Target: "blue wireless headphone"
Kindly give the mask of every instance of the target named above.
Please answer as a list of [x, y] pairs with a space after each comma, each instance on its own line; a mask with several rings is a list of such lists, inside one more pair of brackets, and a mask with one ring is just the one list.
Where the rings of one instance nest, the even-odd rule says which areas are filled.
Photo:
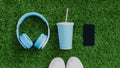
[[28, 36], [28, 35], [24, 33], [21, 35], [19, 35], [19, 30], [20, 26], [25, 19], [31, 16], [36, 16], [41, 19], [45, 24], [46, 22], [46, 24], [48, 28], [48, 35], [42, 34], [40, 35], [34, 44], [35, 47], [39, 49], [41, 48], [42, 50], [44, 48], [48, 41], [50, 36], [50, 30], [48, 22], [45, 18], [45, 17], [38, 13], [34, 12], [29, 12], [31, 13], [27, 13], [22, 16], [19, 20], [17, 26], [16, 32], [18, 41], [19, 41], [22, 46], [26, 49], [28, 48], [28, 49], [32, 47], [33, 46], [33, 42], [32, 41]]

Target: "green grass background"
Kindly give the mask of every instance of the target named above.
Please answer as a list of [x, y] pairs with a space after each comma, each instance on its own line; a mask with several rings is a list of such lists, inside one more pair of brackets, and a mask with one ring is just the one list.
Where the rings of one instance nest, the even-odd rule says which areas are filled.
[[[68, 59], [68, 58], [72, 56], [75, 56], [79, 58], [82, 62], [84, 66], [84, 68], [119, 68], [120, 66], [120, 15], [120, 1], [118, 0], [0, 0], [0, 68], [48, 68], [48, 66], [52, 59], [56, 57], [62, 57], [66, 63]], [[16, 37], [16, 26], [17, 22], [21, 16], [28, 12], [36, 12], [40, 13], [45, 16], [49, 23], [51, 32], [51, 36], [48, 43], [44, 49], [42, 50], [38, 50], [34, 47], [28, 50], [25, 50], [19, 43]], [[66, 10], [67, 6], [69, 9], [69, 14], [68, 21], [73, 22], [74, 22], [74, 26], [73, 45], [73, 49], [68, 51], [63, 51], [59, 49], [59, 44], [58, 39], [57, 28], [56, 23], [59, 22], [64, 21], [65, 17]], [[24, 21], [24, 22], [21, 27], [20, 30], [21, 33], [25, 32], [28, 36], [29, 35], [31, 39], [35, 41], [37, 38], [42, 32], [47, 33], [47, 27], [37, 18], [32, 17]], [[83, 40], [82, 35], [82, 28], [85, 23], [88, 24], [94, 24], [96, 28], [95, 41], [95, 46], [90, 47], [86, 47], [82, 45]]]

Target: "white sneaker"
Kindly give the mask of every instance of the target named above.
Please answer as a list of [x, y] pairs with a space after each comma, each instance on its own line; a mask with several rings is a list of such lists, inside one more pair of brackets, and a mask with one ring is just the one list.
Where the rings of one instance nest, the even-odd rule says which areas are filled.
[[65, 64], [62, 58], [54, 58], [51, 62], [49, 66], [49, 68], [65, 68]]
[[66, 68], [84, 68], [80, 60], [76, 57], [73, 57], [69, 58], [69, 59], [67, 63]]

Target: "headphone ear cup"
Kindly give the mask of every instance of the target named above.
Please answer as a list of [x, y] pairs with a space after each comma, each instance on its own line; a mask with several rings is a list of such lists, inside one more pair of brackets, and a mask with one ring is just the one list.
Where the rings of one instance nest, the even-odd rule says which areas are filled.
[[28, 35], [24, 33], [20, 36], [20, 40], [23, 45], [23, 47], [28, 48], [28, 49], [32, 47], [33, 43], [31, 39], [27, 36]]
[[48, 37], [44, 34], [41, 34], [36, 41], [34, 45], [36, 48], [40, 49], [43, 45], [47, 38]]

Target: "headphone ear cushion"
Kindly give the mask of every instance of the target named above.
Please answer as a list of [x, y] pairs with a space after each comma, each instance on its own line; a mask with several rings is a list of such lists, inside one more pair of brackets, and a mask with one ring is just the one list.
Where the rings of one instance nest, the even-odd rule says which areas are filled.
[[28, 49], [32, 47], [33, 43], [31, 39], [27, 36], [28, 35], [24, 33], [20, 36], [20, 40], [23, 45], [23, 47], [28, 48]]
[[47, 38], [48, 37], [44, 34], [41, 34], [37, 40], [36, 41], [34, 45], [36, 48], [40, 49], [43, 45]]

